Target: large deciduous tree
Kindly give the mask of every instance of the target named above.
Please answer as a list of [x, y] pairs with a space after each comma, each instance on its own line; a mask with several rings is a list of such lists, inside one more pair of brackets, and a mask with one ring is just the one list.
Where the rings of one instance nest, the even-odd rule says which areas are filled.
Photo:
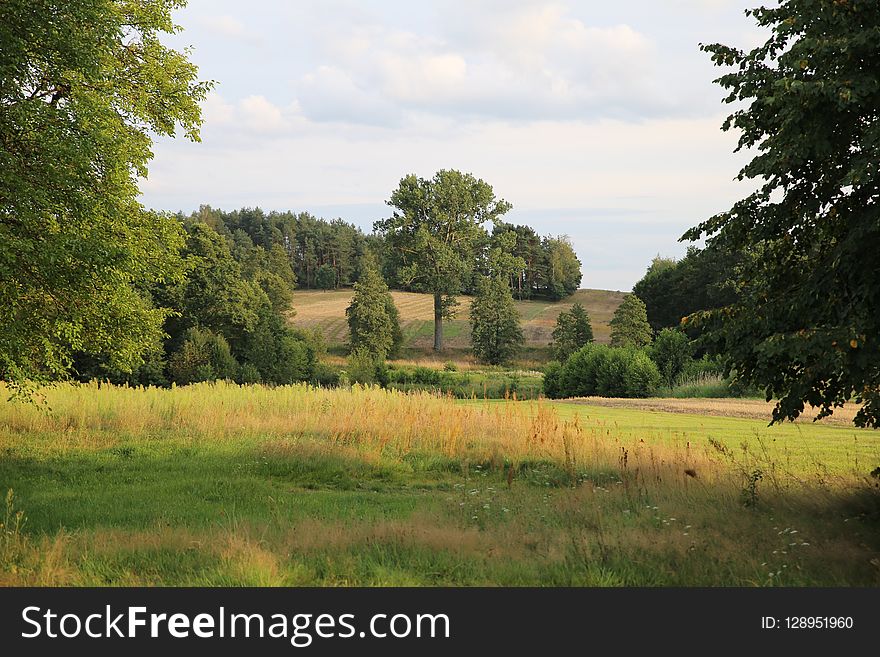
[[441, 351], [443, 347], [442, 320], [453, 316], [456, 295], [472, 280], [478, 252], [489, 240], [484, 224], [495, 221], [511, 208], [510, 204], [496, 197], [490, 185], [468, 173], [451, 170], [440, 170], [430, 180], [411, 175], [403, 178], [387, 203], [395, 210], [389, 218], [376, 222], [374, 229], [386, 239], [386, 254], [397, 283], [412, 290], [430, 293], [434, 298], [434, 350]]
[[683, 238], [694, 240], [706, 235], [708, 244], [717, 250], [748, 253], [736, 276], [738, 300], [722, 309], [703, 313], [693, 319], [705, 326], [704, 341], [725, 356], [739, 380], [764, 387], [768, 399], [779, 398], [772, 420], [795, 419], [808, 404], [819, 407], [824, 417], [850, 398], [864, 402], [855, 419], [857, 425], [880, 426], [880, 4], [875, 0], [781, 0], [777, 6], [748, 12], [771, 34], [764, 44], [747, 52], [721, 44], [703, 46], [717, 65], [734, 69], [716, 80], [730, 92], [725, 101], [739, 106], [722, 127], [740, 130], [739, 148], [754, 149], [755, 155], [738, 176], [761, 182], [759, 189], [726, 211], [693, 228]]
[[185, 3], [173, 0], [6, 0], [0, 3], [0, 314], [0, 377], [16, 384], [65, 374], [75, 352], [103, 353], [121, 368], [137, 366], [145, 349], [159, 340], [166, 311], [152, 307], [145, 290], [151, 283], [179, 278], [182, 232], [175, 219], [145, 211], [138, 201], [137, 177], [146, 176], [153, 134], [171, 136], [180, 128], [189, 139], [199, 140], [200, 103], [210, 86], [197, 80], [197, 71], [184, 54], [162, 45], [159, 35], [177, 31], [170, 13]]

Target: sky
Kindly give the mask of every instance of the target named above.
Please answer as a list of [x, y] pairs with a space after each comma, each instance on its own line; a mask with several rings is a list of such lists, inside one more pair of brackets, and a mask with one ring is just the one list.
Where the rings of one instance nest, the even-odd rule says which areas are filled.
[[630, 290], [656, 255], [680, 257], [688, 246], [677, 240], [686, 229], [724, 210], [752, 190], [751, 183], [734, 180], [749, 155], [734, 152], [738, 134], [719, 129], [732, 108], [721, 103], [725, 92], [712, 81], [722, 73], [698, 44], [719, 42], [751, 49], [765, 36], [743, 10], [758, 4], [756, 0], [636, 0], [561, 2], [518, 0], [355, 1], [351, 0], [193, 0], [174, 16], [183, 31], [164, 40], [174, 48], [190, 47], [202, 79], [217, 81], [203, 108], [202, 142], [163, 138], [156, 141], [148, 178], [141, 182], [142, 202], [153, 209], [190, 212], [205, 204], [228, 210], [257, 206], [267, 210], [305, 211], [329, 219], [340, 217], [370, 232], [373, 222], [390, 214], [385, 201], [407, 173], [429, 178], [439, 169], [459, 169], [481, 178], [514, 207], [504, 220], [531, 225], [542, 234], [569, 236], [583, 266], [582, 288]]

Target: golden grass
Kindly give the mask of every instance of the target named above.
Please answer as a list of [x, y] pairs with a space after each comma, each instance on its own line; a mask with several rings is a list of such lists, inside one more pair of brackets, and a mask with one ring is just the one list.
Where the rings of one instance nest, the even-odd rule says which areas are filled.
[[[517, 301], [516, 305], [522, 319], [522, 326], [527, 347], [545, 347], [550, 343], [558, 314], [578, 302], [585, 306], [591, 317], [596, 342], [605, 343], [610, 341], [610, 319], [626, 294], [622, 292], [583, 289], [558, 303], [542, 300]], [[296, 291], [294, 300], [295, 314], [291, 320], [295, 326], [319, 330], [329, 344], [342, 344], [348, 339], [348, 330], [344, 311], [350, 303], [353, 292], [349, 289], [329, 291], [307, 290]], [[427, 294], [393, 291], [392, 295], [398, 308], [407, 347], [428, 350], [432, 344], [433, 318], [433, 297]], [[452, 349], [469, 348], [469, 313], [471, 298], [463, 295], [458, 298], [460, 303], [455, 318], [445, 324], [448, 328], [447, 345]]]
[[[854, 448], [839, 427], [788, 427], [798, 441], [752, 440], [749, 420], [705, 417], [706, 424], [683, 429], [648, 424], [644, 409], [633, 410], [634, 424], [622, 425], [624, 409], [609, 409], [604, 417], [585, 405], [544, 402], [459, 402], [426, 393], [406, 394], [374, 388], [318, 389], [303, 385], [273, 388], [216, 383], [169, 389], [138, 389], [94, 384], [60, 384], [44, 391], [48, 407], [7, 403], [0, 405], [0, 451], [49, 459], [133, 445], [201, 446], [201, 451], [276, 463], [338, 463], [339, 473], [357, 462], [412, 477], [416, 462], [429, 487], [409, 489], [393, 481], [369, 495], [392, 497], [404, 490], [416, 500], [411, 510], [386, 518], [293, 515], [272, 501], [278, 495], [294, 500], [329, 494], [327, 489], [306, 489], [307, 480], [276, 480], [263, 512], [250, 516], [236, 512], [233, 497], [196, 524], [169, 526], [157, 509], [155, 525], [118, 527], [94, 524], [48, 534], [19, 531], [10, 503], [0, 546], [0, 585], [207, 584], [213, 585], [400, 584], [468, 582], [525, 581], [576, 573], [574, 581], [593, 585], [726, 582], [772, 584], [786, 564], [815, 574], [801, 582], [880, 582], [875, 548], [857, 526], [845, 523], [853, 503], [873, 490], [865, 466], [854, 467], [849, 449], [859, 448], [862, 457], [878, 454], [880, 435], [862, 430]], [[767, 513], [743, 507], [751, 476], [761, 472], [760, 503]], [[791, 540], [784, 531], [796, 525], [810, 539], [797, 544], [798, 555], [785, 555]], [[818, 460], [789, 459], [790, 452], [811, 444]], [[683, 417], [656, 413], [654, 417], [682, 421]], [[458, 575], [451, 563], [471, 570]], [[726, 559], [735, 563], [727, 577]]]
[[[316, 449], [339, 454], [350, 450], [360, 458], [373, 454], [400, 459], [412, 451], [496, 464], [547, 459], [569, 470], [619, 468], [621, 456], [625, 451], [628, 467], [669, 477], [687, 486], [686, 470], [699, 472], [702, 481], [712, 481], [730, 469], [720, 463], [731, 458], [698, 433], [659, 431], [618, 431], [616, 422], [589, 414], [560, 413], [577, 405], [540, 401], [509, 403], [475, 402], [457, 405], [451, 399], [429, 393], [404, 393], [374, 388], [325, 389], [302, 385], [279, 387], [241, 386], [219, 382], [167, 389], [122, 387], [92, 382], [88, 384], [60, 384], [44, 391], [49, 412], [36, 405], [6, 403], [0, 406], [0, 448], [16, 446], [22, 435], [45, 442], [40, 449], [50, 453], [74, 449], [97, 450], [155, 437], [172, 436], [181, 443], [214, 445], [246, 439], [258, 441], [265, 450]], [[766, 444], [747, 446], [749, 435], [742, 433], [742, 445], [731, 448], [742, 459], [781, 459], [789, 444], [759, 456], [757, 446], [766, 451]], [[859, 449], [875, 449], [874, 432], [866, 431]], [[832, 472], [833, 476], [854, 477], [852, 468]], [[704, 400], [695, 400], [695, 405], [677, 408], [711, 408]], [[671, 408], [683, 400], [661, 400]], [[737, 400], [738, 405], [758, 409], [757, 405]]]

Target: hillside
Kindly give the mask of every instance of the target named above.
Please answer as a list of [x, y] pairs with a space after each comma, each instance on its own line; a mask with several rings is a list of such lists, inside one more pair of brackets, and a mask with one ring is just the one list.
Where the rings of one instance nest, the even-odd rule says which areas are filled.
[[[609, 321], [626, 293], [613, 291], [581, 289], [566, 299], [556, 302], [541, 300], [519, 301], [516, 304], [522, 318], [528, 356], [542, 360], [549, 359], [548, 346], [558, 313], [569, 308], [576, 302], [580, 302], [588, 311], [592, 320], [595, 339], [606, 344], [610, 339]], [[331, 291], [297, 290], [294, 296], [295, 314], [291, 321], [295, 326], [319, 330], [331, 348], [343, 346], [349, 335], [344, 311], [349, 304], [353, 293], [351, 288]], [[406, 355], [431, 354], [433, 334], [433, 298], [427, 294], [393, 291], [393, 296], [401, 316], [401, 324], [405, 337], [404, 350]], [[469, 349], [469, 316], [470, 298], [462, 295], [456, 319], [444, 323], [444, 338], [451, 354], [461, 354]]]

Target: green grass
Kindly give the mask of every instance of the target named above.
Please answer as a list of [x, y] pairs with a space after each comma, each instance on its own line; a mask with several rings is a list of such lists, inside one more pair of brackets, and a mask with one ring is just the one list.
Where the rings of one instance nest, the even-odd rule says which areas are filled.
[[14, 491], [0, 537], [0, 583], [70, 585], [705, 585], [878, 586], [880, 577], [880, 501], [869, 471], [880, 462], [880, 433], [818, 424], [768, 427], [756, 420], [642, 411], [564, 403], [460, 402], [424, 395], [409, 396], [376, 390], [322, 390], [201, 385], [165, 391], [63, 386], [49, 393], [50, 414], [7, 404], [0, 407], [0, 487]]

